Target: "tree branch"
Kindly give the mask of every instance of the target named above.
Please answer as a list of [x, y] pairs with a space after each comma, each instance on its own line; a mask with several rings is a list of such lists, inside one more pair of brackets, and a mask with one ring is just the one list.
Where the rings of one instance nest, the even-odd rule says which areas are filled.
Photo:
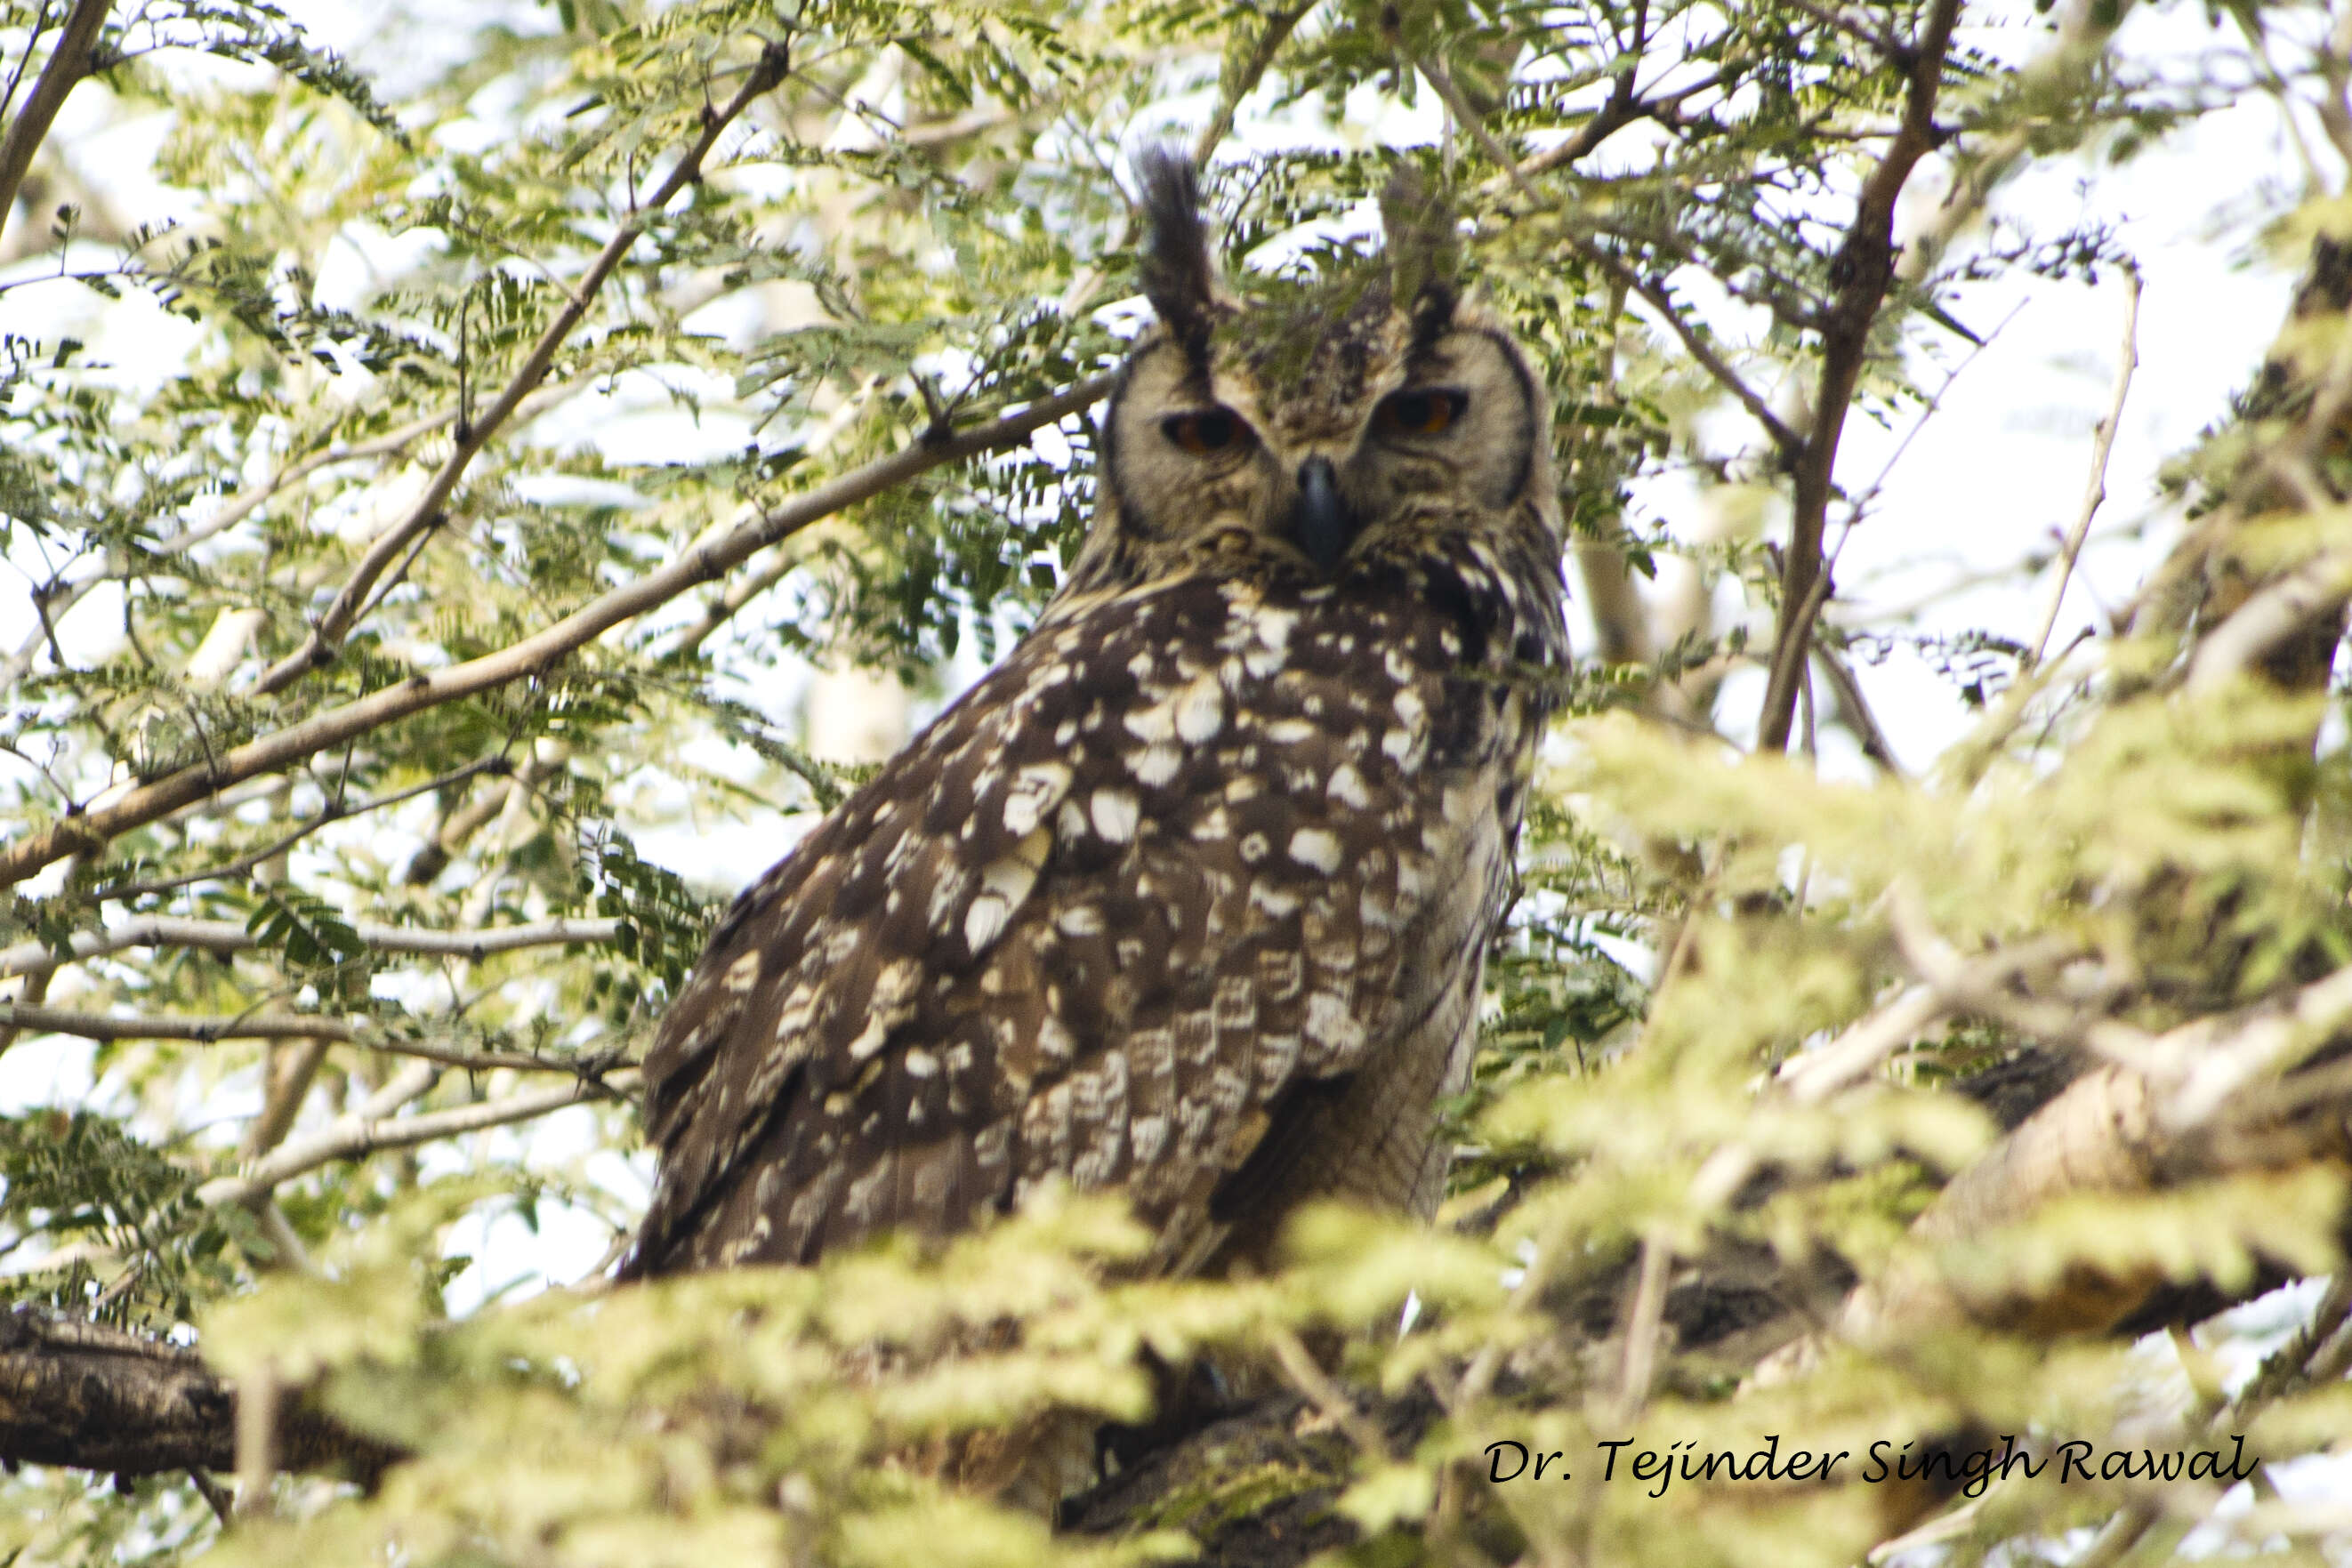
[[1794, 465], [1792, 536], [1780, 570], [1780, 615], [1758, 729], [1759, 751], [1786, 749], [1814, 620], [1822, 605], [1822, 543], [1842, 430], [1867, 351], [1869, 336], [1895, 273], [1892, 225], [1896, 201], [1914, 167], [1937, 142], [1934, 110], [1958, 7], [1958, 0], [1936, 0], [1906, 60], [1909, 77], [1902, 122], [1895, 136], [1864, 185], [1853, 222], [1829, 273], [1837, 289], [1822, 318], [1823, 361], [1814, 402], [1814, 424]]
[[[137, 947], [186, 947], [223, 955], [254, 950], [263, 946], [258, 937], [237, 922], [165, 916], [141, 916], [102, 931], [75, 933], [68, 951], [61, 954], [35, 940], [0, 950], [0, 979], [51, 972], [61, 967]], [[616, 918], [578, 919], [558, 918], [531, 924], [448, 931], [356, 921], [352, 927], [364, 946], [378, 952], [453, 957], [477, 962], [491, 955], [539, 946], [577, 944], [600, 945], [614, 941], [624, 922]]]
[[1193, 154], [1195, 165], [1205, 165], [1208, 156], [1230, 131], [1241, 101], [1254, 90], [1301, 20], [1314, 8], [1312, 1], [1293, 5], [1269, 16], [1244, 59], [1221, 93], [1218, 110], [1195, 141]]
[[4, 229], [35, 154], [72, 89], [93, 70], [95, 44], [110, 8], [109, 0], [76, 0], [34, 89], [0, 141], [0, 233]]
[[[238, 491], [203, 520], [157, 540], [142, 553], [153, 558], [180, 554], [238, 524], [280, 492], [323, 467], [396, 455], [421, 437], [455, 422], [453, 410], [415, 420], [375, 437], [355, 443], [334, 442], [287, 465], [268, 478]], [[110, 554], [101, 552], [93, 569], [68, 582], [55, 582], [35, 588], [35, 596], [48, 621], [54, 622], [119, 570]], [[47, 639], [45, 626], [35, 626], [0, 668], [0, 686], [8, 685], [24, 676]], [[537, 390], [516, 413], [518, 422], [530, 418], [581, 391], [579, 384], [570, 382]]]
[[198, 1200], [212, 1205], [247, 1201], [289, 1180], [327, 1165], [536, 1118], [575, 1103], [634, 1093], [639, 1075], [632, 1069], [594, 1084], [584, 1080], [446, 1110], [406, 1116], [366, 1114], [372, 1105], [342, 1118], [317, 1135], [287, 1144], [237, 1175], [214, 1179], [197, 1189]]
[[933, 468], [1005, 447], [1108, 395], [1114, 379], [1106, 374], [939, 442], [916, 441], [898, 452], [860, 466], [690, 551], [667, 566], [594, 599], [553, 625], [496, 653], [437, 671], [425, 672], [182, 769], [0, 849], [0, 888], [13, 884], [47, 864], [198, 801], [228, 786], [284, 768], [409, 716], [546, 671], [603, 632], [719, 576], [760, 549], [840, 509], [856, 504]]
[[[68, 1466], [131, 1477], [185, 1469], [226, 1470], [234, 1468], [236, 1403], [233, 1385], [211, 1372], [192, 1350], [26, 1307], [0, 1318], [0, 1455], [14, 1462]], [[285, 1468], [308, 1471], [339, 1471], [366, 1481], [404, 1456], [289, 1401], [280, 1408], [276, 1436], [278, 1461]]]
[[116, 1015], [0, 1001], [0, 1028], [40, 1033], [54, 1033], [97, 1040], [174, 1040], [207, 1044], [231, 1040], [318, 1040], [355, 1046], [461, 1070], [478, 1071], [503, 1070], [580, 1074], [610, 1059], [565, 1060], [503, 1051], [475, 1051], [389, 1032], [321, 1014], [247, 1014], [228, 1016]]
[[354, 805], [340, 805], [331, 799], [325, 808], [266, 846], [227, 862], [173, 876], [130, 883], [109, 883], [95, 890], [90, 896], [99, 902], [118, 901], [164, 894], [202, 882], [239, 877], [279, 855], [312, 833], [334, 822], [347, 821], [443, 789], [484, 772], [502, 772], [509, 765], [504, 755], [494, 755], [413, 786], [388, 792]]
[[594, 260], [494, 403], [471, 425], [461, 425], [456, 445], [401, 523], [378, 536], [303, 645], [265, 674], [257, 688], [264, 695], [281, 690], [308, 671], [331, 661], [384, 571], [443, 517], [446, 507], [472, 460], [517, 411], [551, 369], [559, 350], [585, 316], [594, 298], [655, 215], [689, 184], [700, 179], [702, 162], [726, 129], [754, 101], [782, 81], [788, 62], [782, 46], [770, 46], [727, 106], [705, 116], [700, 133], [646, 203], [635, 205]]
[[1657, 311], [1666, 326], [1717, 382], [1732, 394], [1766, 432], [1783, 463], [1793, 463], [1805, 447], [1805, 439], [1780, 420], [1769, 404], [1682, 316], [1661, 286], [1643, 277], [1603, 248], [1578, 236], [1570, 240], [1580, 254], [1595, 262], [1612, 277], [1635, 291]]
[[[1765, 401], [1681, 318], [1662, 287], [1639, 275], [1633, 268], [1584, 237], [1571, 234], [1569, 241], [1578, 253], [1601, 268], [1618, 286], [1634, 290], [1655, 309], [1689, 352], [1759, 421], [1786, 461], [1792, 460], [1804, 443], [1778, 418]], [[1504, 172], [1504, 177], [1538, 209], [1544, 204], [1526, 172], [1539, 160], [1515, 161], [1462, 93], [1441, 61], [1431, 57], [1416, 60], [1416, 67], [1458, 120]]]

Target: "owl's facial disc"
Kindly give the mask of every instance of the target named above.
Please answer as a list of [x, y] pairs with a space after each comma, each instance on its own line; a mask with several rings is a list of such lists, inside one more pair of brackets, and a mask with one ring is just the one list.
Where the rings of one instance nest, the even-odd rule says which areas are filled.
[[1218, 323], [1212, 344], [1200, 355], [1171, 334], [1139, 350], [1109, 413], [1105, 469], [1118, 497], [1118, 530], [1140, 546], [1189, 548], [1241, 534], [1287, 546], [1324, 578], [1334, 577], [1366, 538], [1393, 529], [1462, 527], [1521, 498], [1541, 426], [1539, 394], [1521, 358], [1500, 333], [1472, 319], [1425, 330], [1404, 316], [1379, 319], [1352, 336], [1364, 350], [1350, 359], [1338, 349], [1310, 357], [1287, 377], [1258, 361], [1253, 317], [1234, 310]]

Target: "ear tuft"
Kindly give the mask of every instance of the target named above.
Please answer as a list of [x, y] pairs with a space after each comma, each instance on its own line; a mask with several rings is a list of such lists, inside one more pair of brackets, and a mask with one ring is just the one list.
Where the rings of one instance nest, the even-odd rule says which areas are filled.
[[1167, 145], [1153, 145], [1139, 152], [1134, 163], [1140, 185], [1146, 235], [1140, 271], [1144, 291], [1158, 316], [1196, 358], [1205, 351], [1213, 308], [1213, 265], [1196, 172], [1189, 156]]
[[1461, 246], [1453, 206], [1443, 191], [1433, 187], [1420, 170], [1409, 164], [1397, 169], [1381, 193], [1381, 204], [1392, 298], [1412, 315], [1421, 334], [1434, 334], [1449, 324], [1457, 298]]

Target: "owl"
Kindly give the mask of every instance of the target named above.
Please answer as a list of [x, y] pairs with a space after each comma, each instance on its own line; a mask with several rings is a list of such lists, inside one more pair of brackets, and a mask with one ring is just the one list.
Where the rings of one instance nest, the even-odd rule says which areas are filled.
[[1319, 1197], [1428, 1214], [1444, 1183], [1434, 1105], [1467, 1079], [1486, 946], [1504, 911], [1533, 755], [1568, 662], [1549, 402], [1519, 347], [1455, 287], [1452, 222], [1409, 183], [1391, 187], [1385, 256], [1255, 307], [1221, 290], [1190, 163], [1150, 153], [1142, 160], [1145, 293], [1159, 319], [1134, 345], [1100, 423], [1097, 516], [1059, 591], [1011, 653], [735, 902], [665, 1019], [646, 1064], [645, 1128], [660, 1155], [656, 1191], [624, 1275], [811, 1260], [898, 1227], [940, 1236], [1013, 1208], [1044, 1183], [1123, 1194], [1156, 1240], [1140, 1269], [1167, 1276], [1265, 1267], [1287, 1214]]

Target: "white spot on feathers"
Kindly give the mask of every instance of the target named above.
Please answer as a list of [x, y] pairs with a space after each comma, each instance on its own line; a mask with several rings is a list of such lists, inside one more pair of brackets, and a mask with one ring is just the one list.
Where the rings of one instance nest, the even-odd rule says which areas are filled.
[[1089, 816], [1096, 831], [1104, 839], [1114, 843], [1129, 842], [1134, 836], [1139, 817], [1139, 807], [1135, 795], [1124, 789], [1104, 788], [1094, 790], [1090, 800]]
[[1307, 997], [1304, 1030], [1307, 1037], [1335, 1052], [1344, 1054], [1360, 1046], [1364, 1038], [1364, 1027], [1353, 1017], [1343, 999], [1329, 993], [1318, 991]]
[[887, 1039], [888, 1028], [885, 1020], [879, 1016], [869, 1017], [863, 1030], [847, 1045], [847, 1054], [852, 1062], [863, 1061], [879, 1051]]
[[1008, 922], [1013, 906], [1010, 901], [997, 894], [984, 892], [973, 900], [966, 914], [964, 930], [969, 951], [975, 957], [984, 951], [1002, 932]]
[[1017, 771], [1007, 789], [1003, 815], [1004, 828], [1017, 838], [1026, 838], [1066, 793], [1072, 779], [1071, 769], [1058, 760], [1027, 765]]
[[1173, 779], [1181, 767], [1182, 751], [1175, 746], [1168, 744], [1156, 744], [1146, 747], [1141, 752], [1130, 755], [1127, 760], [1129, 769], [1146, 788], [1160, 788]]
[[1297, 612], [1262, 605], [1252, 613], [1251, 622], [1258, 640], [1265, 648], [1277, 653], [1286, 653], [1291, 633], [1299, 617]]
[[1294, 832], [1288, 845], [1288, 853], [1291, 859], [1328, 875], [1336, 874], [1341, 863], [1341, 849], [1337, 838], [1327, 831], [1316, 828], [1305, 828]]
[[1134, 1162], [1139, 1166], [1149, 1166], [1156, 1160], [1166, 1143], [1168, 1129], [1167, 1118], [1160, 1113], [1138, 1117], [1131, 1124], [1129, 1132]]
[[1168, 742], [1175, 737], [1176, 723], [1172, 705], [1163, 703], [1129, 712], [1122, 720], [1125, 728], [1138, 738], [1150, 743]]
[[1369, 810], [1371, 804], [1371, 797], [1363, 778], [1351, 764], [1342, 763], [1331, 775], [1327, 785], [1327, 789], [1331, 798], [1358, 810]]
[[1198, 746], [1213, 738], [1222, 727], [1223, 716], [1222, 690], [1213, 675], [1202, 675], [1192, 680], [1177, 696], [1173, 704], [1176, 733], [1185, 741]]
[[1250, 885], [1249, 903], [1274, 919], [1281, 919], [1296, 912], [1302, 902], [1297, 895], [1273, 886], [1262, 880], [1256, 880]]

